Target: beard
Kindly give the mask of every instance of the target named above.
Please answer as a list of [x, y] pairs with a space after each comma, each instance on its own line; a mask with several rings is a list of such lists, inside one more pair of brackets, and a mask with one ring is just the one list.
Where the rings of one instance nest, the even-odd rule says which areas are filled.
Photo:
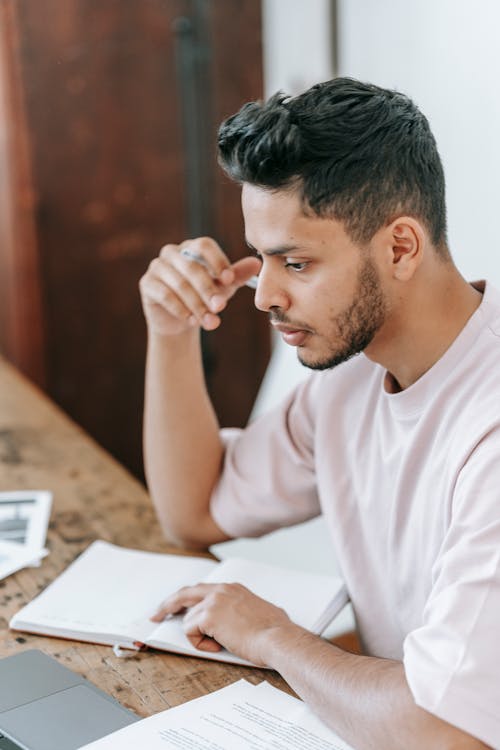
[[322, 358], [308, 362], [298, 349], [297, 356], [302, 365], [314, 370], [324, 370], [333, 368], [360, 353], [368, 346], [385, 321], [387, 313], [387, 302], [383, 292], [377, 270], [370, 257], [367, 257], [358, 274], [357, 284], [353, 301], [345, 310], [333, 319], [334, 331], [331, 344], [331, 351]]

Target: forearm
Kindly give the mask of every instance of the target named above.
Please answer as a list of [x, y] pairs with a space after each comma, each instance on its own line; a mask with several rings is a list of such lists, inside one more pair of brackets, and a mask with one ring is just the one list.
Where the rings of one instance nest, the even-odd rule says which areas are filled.
[[153, 335], [149, 336], [146, 376], [144, 423], [144, 454], [146, 478], [159, 519], [168, 538], [185, 546], [201, 547], [225, 538], [211, 520], [209, 509], [210, 496], [219, 475], [223, 459], [223, 447], [219, 437], [219, 426], [205, 387], [199, 340], [198, 328], [178, 336], [165, 337]]
[[485, 745], [416, 705], [406, 680], [402, 662], [350, 654], [295, 626], [270, 631], [264, 649], [268, 664], [279, 672], [303, 700], [347, 742], [358, 750], [396, 750], [449, 749], [478, 750]]
[[151, 494], [166, 535], [175, 542], [190, 547], [204, 547], [228, 538], [212, 519], [209, 508], [211, 494], [221, 471], [224, 451], [219, 435], [218, 423], [205, 387], [199, 340], [199, 328], [209, 331], [216, 329], [220, 323], [220, 314], [236, 291], [261, 268], [257, 258], [247, 257], [232, 264], [214, 240], [203, 236], [177, 245], [165, 245], [150, 264], [139, 285], [144, 312], [149, 331], [144, 420], [144, 450], [145, 470]]

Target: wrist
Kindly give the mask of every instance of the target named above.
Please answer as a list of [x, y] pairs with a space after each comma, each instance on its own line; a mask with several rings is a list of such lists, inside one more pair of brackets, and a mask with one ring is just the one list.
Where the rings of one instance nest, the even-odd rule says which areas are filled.
[[262, 657], [262, 661], [266, 666], [279, 672], [282, 672], [284, 661], [289, 660], [292, 655], [298, 651], [309, 638], [316, 639], [316, 637], [308, 631], [292, 622], [287, 622], [289, 623], [272, 626], [261, 631], [259, 635], [260, 642], [259, 649]]
[[[182, 384], [188, 388], [199, 382], [204, 383], [199, 330], [195, 330], [173, 336], [166, 336], [152, 332], [148, 333], [147, 358], [147, 378], [154, 381], [160, 378], [162, 391], [169, 384], [177, 388]], [[181, 382], [178, 377], [182, 376]]]
[[198, 351], [200, 343], [200, 331], [198, 327], [193, 327], [175, 334], [170, 334], [164, 333], [153, 328], [148, 328], [148, 349], [170, 352], [171, 351], [176, 354], [180, 354], [184, 352], [190, 352], [194, 349]]

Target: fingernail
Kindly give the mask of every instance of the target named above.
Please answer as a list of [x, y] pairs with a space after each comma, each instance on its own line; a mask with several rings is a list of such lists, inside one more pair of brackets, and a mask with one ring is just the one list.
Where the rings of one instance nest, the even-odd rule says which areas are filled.
[[223, 309], [226, 303], [225, 298], [221, 295], [213, 295], [210, 300], [209, 306], [213, 312], [218, 312]]
[[218, 317], [210, 313], [204, 313], [202, 320], [202, 324], [205, 329], [211, 330], [217, 327], [219, 323]]

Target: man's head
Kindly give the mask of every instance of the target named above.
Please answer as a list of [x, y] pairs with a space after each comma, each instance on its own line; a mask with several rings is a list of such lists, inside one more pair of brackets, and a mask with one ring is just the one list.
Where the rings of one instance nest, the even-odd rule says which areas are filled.
[[444, 174], [435, 141], [426, 119], [411, 100], [403, 94], [347, 78], [338, 78], [314, 86], [304, 93], [292, 98], [277, 93], [266, 102], [250, 102], [222, 124], [219, 131], [219, 155], [222, 166], [234, 180], [273, 190], [299, 189], [305, 207], [320, 216], [329, 216], [342, 222], [347, 232], [355, 242], [365, 245], [379, 228], [401, 214], [413, 216], [424, 222], [434, 247], [446, 254], [446, 219]]
[[385, 283], [385, 245], [392, 244], [389, 274], [410, 275], [420, 262], [420, 252], [413, 252], [423, 231], [437, 259], [448, 260], [443, 170], [435, 142], [425, 118], [405, 95], [341, 77], [315, 86], [305, 93], [291, 99], [278, 94], [266, 102], [251, 102], [223, 123], [219, 132], [219, 159], [230, 177], [243, 184], [243, 207], [248, 241], [264, 260], [255, 304], [268, 312], [289, 343], [296, 346], [302, 363], [317, 369], [331, 367], [366, 349], [385, 323], [395, 296]]

